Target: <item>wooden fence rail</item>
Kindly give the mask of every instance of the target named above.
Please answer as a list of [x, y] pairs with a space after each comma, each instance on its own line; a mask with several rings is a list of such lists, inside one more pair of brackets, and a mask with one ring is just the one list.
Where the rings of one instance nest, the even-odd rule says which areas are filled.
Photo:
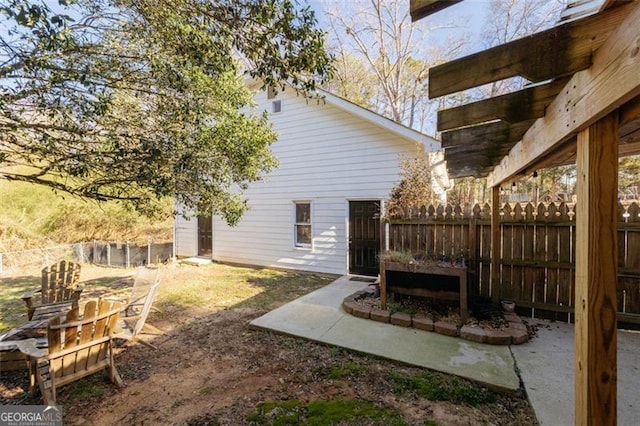
[[[403, 216], [387, 220], [384, 227], [388, 236], [388, 249], [436, 258], [464, 258], [469, 269], [469, 288], [471, 296], [494, 296], [515, 301], [521, 312], [534, 316], [571, 320], [575, 294], [575, 218], [577, 213], [572, 204], [511, 204], [502, 205], [500, 229], [502, 245], [500, 258], [499, 287], [493, 290], [490, 283], [491, 263], [491, 208], [489, 204], [469, 206], [430, 206], [405, 212]], [[619, 205], [618, 244], [618, 311], [621, 320], [640, 323], [640, 206], [635, 202]]]

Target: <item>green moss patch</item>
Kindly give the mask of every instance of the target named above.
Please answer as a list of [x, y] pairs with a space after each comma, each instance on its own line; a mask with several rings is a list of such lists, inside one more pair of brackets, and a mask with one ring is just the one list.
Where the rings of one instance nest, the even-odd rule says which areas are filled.
[[349, 361], [331, 365], [329, 366], [320, 366], [313, 370], [315, 374], [321, 377], [333, 380], [340, 380], [358, 377], [364, 374], [368, 371], [368, 367], [366, 365], [353, 361]]
[[311, 401], [307, 403], [297, 400], [289, 400], [285, 401], [266, 401], [259, 404], [255, 412], [250, 414], [246, 420], [255, 424], [276, 426], [285, 425], [296, 425], [300, 424], [320, 426], [342, 424], [346, 422], [351, 425], [364, 425], [397, 426], [406, 425], [398, 412], [392, 409], [378, 407], [369, 401], [347, 400]]
[[416, 376], [410, 376], [397, 373], [391, 373], [390, 378], [398, 394], [402, 394], [410, 392], [416, 393], [419, 397], [434, 401], [448, 401], [454, 403], [465, 403], [474, 406], [489, 403], [494, 403], [497, 399], [497, 394], [488, 389], [465, 380], [449, 376], [444, 376], [432, 373], [426, 373]]

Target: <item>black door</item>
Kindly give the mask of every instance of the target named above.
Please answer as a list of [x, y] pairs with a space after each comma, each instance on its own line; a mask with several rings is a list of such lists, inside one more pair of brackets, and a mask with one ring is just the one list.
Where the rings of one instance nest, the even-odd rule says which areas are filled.
[[349, 220], [349, 273], [362, 275], [377, 276], [379, 272], [378, 259], [377, 258], [381, 244], [380, 239], [380, 201], [351, 201], [349, 204], [350, 215]]
[[212, 257], [212, 216], [198, 216], [198, 256]]

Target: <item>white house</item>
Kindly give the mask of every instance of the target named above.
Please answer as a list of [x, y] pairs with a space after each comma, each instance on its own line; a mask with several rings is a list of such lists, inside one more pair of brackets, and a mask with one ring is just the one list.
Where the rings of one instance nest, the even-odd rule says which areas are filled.
[[[324, 101], [307, 100], [288, 90], [275, 95], [263, 91], [256, 93], [257, 108], [269, 110], [274, 129], [280, 135], [271, 150], [281, 163], [263, 182], [252, 184], [246, 192], [250, 209], [236, 227], [230, 227], [219, 217], [186, 220], [178, 216], [175, 222], [175, 252], [178, 257], [200, 256], [223, 262], [331, 273], [374, 275], [378, 273], [377, 254], [381, 245], [379, 217], [392, 188], [400, 179], [399, 161], [405, 156], [415, 156], [417, 143], [441, 158], [439, 141], [326, 92]], [[443, 163], [439, 168], [438, 189], [443, 193], [448, 181]]]

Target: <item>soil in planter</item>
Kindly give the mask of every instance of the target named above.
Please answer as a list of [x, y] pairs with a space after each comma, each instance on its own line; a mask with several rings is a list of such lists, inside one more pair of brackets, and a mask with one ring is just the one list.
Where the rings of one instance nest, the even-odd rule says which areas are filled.
[[[457, 305], [438, 300], [420, 297], [394, 294], [389, 299], [387, 303], [387, 309], [391, 314], [399, 312], [415, 315], [417, 314], [426, 316], [434, 321], [443, 321], [462, 325], [459, 309]], [[502, 311], [493, 305], [490, 299], [482, 298], [477, 298], [471, 304], [471, 311], [466, 325], [477, 325], [486, 329], [503, 329], [508, 328], [509, 324], [504, 318]], [[355, 301], [360, 304], [374, 308], [381, 309], [380, 298], [372, 296], [361, 298]]]

